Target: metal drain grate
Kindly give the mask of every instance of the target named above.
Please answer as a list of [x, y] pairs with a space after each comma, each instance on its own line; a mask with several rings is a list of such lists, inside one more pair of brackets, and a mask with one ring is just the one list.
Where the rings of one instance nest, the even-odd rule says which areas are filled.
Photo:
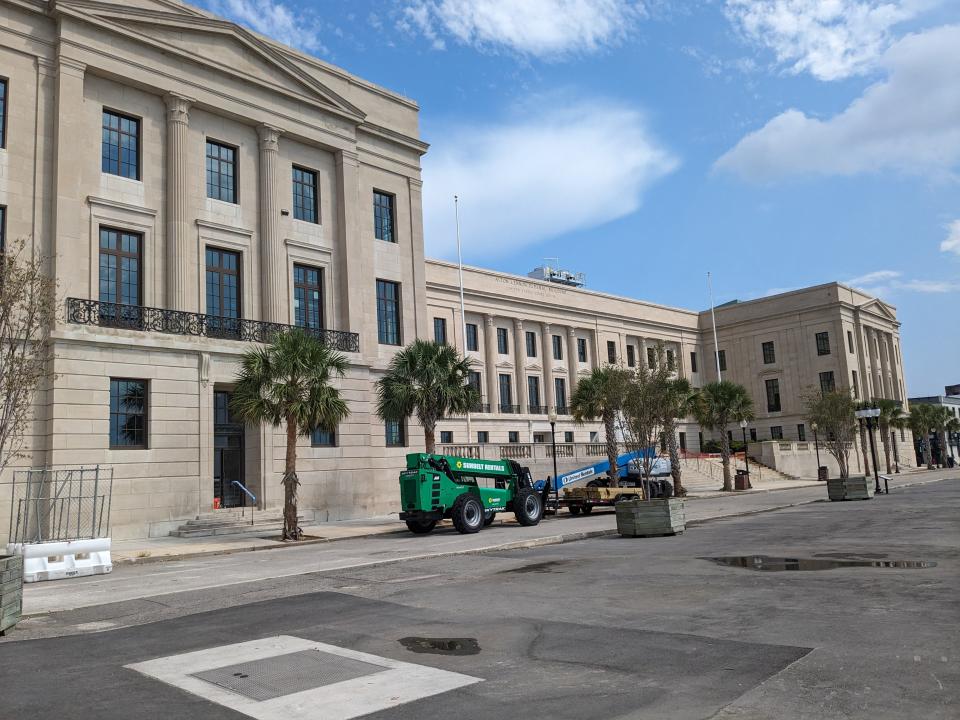
[[267, 700], [381, 672], [390, 668], [317, 650], [306, 650], [200, 672], [192, 674], [197, 678], [258, 701]]

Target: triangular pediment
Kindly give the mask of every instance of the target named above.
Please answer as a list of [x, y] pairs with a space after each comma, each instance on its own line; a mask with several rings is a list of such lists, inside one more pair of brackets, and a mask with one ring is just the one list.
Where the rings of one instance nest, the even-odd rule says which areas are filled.
[[134, 38], [138, 41], [227, 74], [307, 101], [361, 123], [366, 114], [321, 82], [303, 67], [292, 54], [284, 51], [268, 40], [238, 25], [177, 3], [160, 0], [138, 0], [141, 6], [130, 6], [84, 0], [57, 0], [56, 7], [59, 11], [80, 15]]
[[895, 314], [886, 303], [876, 298], [865, 303], [857, 308], [862, 312], [868, 312], [880, 316], [893, 322], [898, 322]]

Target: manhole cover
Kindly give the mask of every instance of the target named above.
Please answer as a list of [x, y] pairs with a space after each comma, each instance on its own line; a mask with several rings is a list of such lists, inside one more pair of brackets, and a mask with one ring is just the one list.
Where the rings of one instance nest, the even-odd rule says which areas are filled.
[[258, 701], [267, 700], [385, 671], [387, 667], [357, 660], [317, 650], [305, 650], [195, 673], [192, 676]]

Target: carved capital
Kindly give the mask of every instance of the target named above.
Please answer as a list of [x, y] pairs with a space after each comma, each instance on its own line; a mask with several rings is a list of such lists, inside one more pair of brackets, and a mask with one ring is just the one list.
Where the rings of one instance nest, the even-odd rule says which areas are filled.
[[551, 326], [549, 323], [543, 322], [545, 323], [541, 323], [542, 327], [542, 332], [545, 334], [549, 334], [551, 331]]
[[515, 318], [513, 322], [515, 330], [519, 332], [523, 330], [523, 322], [520, 318]]
[[491, 315], [487, 314], [484, 316], [487, 327], [492, 328], [494, 324], [494, 317]]
[[569, 326], [567, 330], [568, 332], [568, 336], [572, 339], [576, 337], [576, 328], [572, 326]]
[[257, 126], [257, 130], [260, 142], [260, 150], [267, 152], [279, 152], [279, 138], [283, 131], [267, 124], [261, 124]]
[[163, 97], [167, 110], [167, 117], [168, 123], [180, 123], [185, 125], [189, 124], [189, 110], [195, 101], [193, 99], [171, 92], [164, 95]]

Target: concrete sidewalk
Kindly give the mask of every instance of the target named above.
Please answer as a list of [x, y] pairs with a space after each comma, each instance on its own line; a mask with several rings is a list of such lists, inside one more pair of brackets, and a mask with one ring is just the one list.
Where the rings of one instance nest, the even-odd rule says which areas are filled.
[[[280, 541], [278, 532], [274, 531], [253, 535], [223, 536], [192, 538], [165, 537], [115, 541], [112, 545], [112, 558], [115, 565], [164, 561], [192, 557], [297, 547], [309, 544], [370, 537], [393, 533], [407, 533], [406, 526], [393, 516], [305, 525], [302, 531], [312, 539], [293, 545]], [[750, 491], [738, 491], [733, 495], [721, 492], [715, 482], [687, 484], [688, 500], [698, 500], [742, 497], [760, 493], [810, 487], [824, 487], [816, 481], [799, 479], [786, 481], [761, 481]], [[562, 511], [561, 516], [566, 518], [566, 512]]]
[[[235, 592], [230, 588], [254, 581], [391, 564], [415, 560], [467, 555], [569, 542], [616, 533], [614, 512], [598, 512], [592, 515], [575, 517], [565, 514], [547, 519], [536, 527], [522, 527], [513, 522], [497, 523], [477, 534], [461, 535], [449, 527], [440, 527], [431, 535], [415, 536], [407, 532], [396, 533], [386, 532], [334, 542], [289, 547], [283, 552], [256, 552], [207, 557], [191, 557], [159, 564], [121, 565], [109, 575], [30, 584], [24, 588], [24, 615], [34, 615], [150, 597], [150, 602], [162, 602], [162, 595], [200, 589], [224, 588], [224, 592]], [[687, 525], [763, 512], [826, 500], [826, 488], [822, 485], [772, 492], [758, 492], [691, 501], [687, 506]], [[891, 490], [946, 479], [960, 479], [960, 469], [896, 476], [891, 483]], [[869, 501], [876, 503], [897, 502], [894, 494]]]

